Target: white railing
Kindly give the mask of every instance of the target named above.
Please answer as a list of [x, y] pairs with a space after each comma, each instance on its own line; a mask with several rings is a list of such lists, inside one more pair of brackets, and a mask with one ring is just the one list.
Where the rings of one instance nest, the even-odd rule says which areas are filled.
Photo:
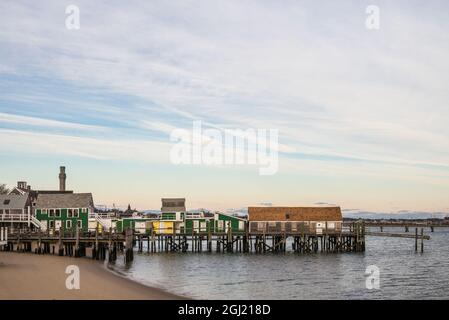
[[90, 218], [97, 218], [95, 217], [104, 218], [114, 218], [116, 217], [116, 213], [115, 212], [99, 213], [90, 212], [88, 216]]
[[43, 230], [45, 229], [43, 224], [37, 219], [33, 216], [26, 213], [13, 214], [9, 213], [8, 214], [4, 213], [0, 215], [0, 222], [13, 223], [23, 223], [32, 224], [37, 227]]
[[33, 216], [31, 216], [30, 222], [43, 231], [46, 231], [46, 229], [42, 223], [38, 219]]
[[0, 221], [3, 222], [24, 222], [28, 223], [29, 222], [29, 218], [28, 214], [22, 213], [18, 214], [4, 213], [0, 215]]
[[186, 217], [186, 219], [193, 219], [204, 218], [202, 214], [188, 214], [184, 217]]
[[[93, 218], [101, 225], [102, 225], [103, 228], [108, 228], [109, 223], [106, 221], [96, 213], [95, 213], [93, 217], [92, 218]], [[91, 215], [89, 216], [91, 217]]]

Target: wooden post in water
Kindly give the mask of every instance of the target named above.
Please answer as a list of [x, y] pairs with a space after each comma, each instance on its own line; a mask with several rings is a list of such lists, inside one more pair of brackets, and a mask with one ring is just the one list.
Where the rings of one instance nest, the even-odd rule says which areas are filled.
[[421, 253], [423, 253], [424, 249], [424, 228], [421, 228]]
[[418, 228], [415, 228], [415, 252], [419, 251], [418, 250]]
[[125, 231], [125, 263], [127, 263], [133, 261], [133, 230], [129, 228], [128, 227]]

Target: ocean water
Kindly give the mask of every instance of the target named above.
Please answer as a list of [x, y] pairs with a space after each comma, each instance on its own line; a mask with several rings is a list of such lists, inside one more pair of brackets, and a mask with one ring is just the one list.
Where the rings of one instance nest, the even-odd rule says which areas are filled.
[[[277, 254], [199, 253], [135, 253], [135, 260], [129, 265], [125, 265], [120, 256], [112, 268], [126, 277], [150, 286], [159, 287], [176, 294], [199, 299], [449, 299], [449, 229], [437, 229], [432, 233], [425, 231], [431, 236], [431, 240], [425, 242], [424, 253], [414, 253], [414, 239], [390, 238], [367, 236], [365, 253], [338, 253], [296, 254], [292, 252]], [[368, 289], [366, 285], [367, 279], [366, 268], [373, 265], [379, 269], [379, 289]], [[384, 228], [385, 232], [403, 232], [403, 229]], [[414, 230], [410, 229], [412, 235]]]

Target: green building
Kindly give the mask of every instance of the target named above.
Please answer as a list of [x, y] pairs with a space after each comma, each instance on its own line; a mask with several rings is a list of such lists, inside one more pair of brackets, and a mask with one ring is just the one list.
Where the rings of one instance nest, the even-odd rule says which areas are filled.
[[232, 232], [232, 233], [236, 234], [237, 233], [244, 233], [246, 229], [246, 219], [241, 218], [236, 216], [227, 215], [222, 213], [215, 213], [214, 216], [214, 224], [213, 229], [214, 227], [215, 232], [221, 232], [228, 233], [230, 228]]
[[152, 227], [151, 223], [157, 219], [152, 218], [134, 217], [128, 217], [126, 218], [118, 219], [115, 223], [115, 227], [117, 232], [121, 233], [122, 232], [128, 228], [132, 229], [136, 232], [138, 233], [145, 234], [149, 233]]
[[58, 230], [63, 227], [66, 230], [76, 230], [77, 225], [83, 232], [88, 230], [89, 213], [94, 213], [94, 205], [93, 198], [91, 193], [52, 193], [50, 194], [38, 194], [34, 208], [36, 218], [41, 222], [43, 230]]
[[187, 214], [184, 221], [184, 229], [185, 233], [189, 234], [193, 233], [197, 234], [204, 233], [227, 233], [230, 231], [235, 234], [245, 232], [246, 221], [245, 219], [234, 216], [227, 215], [222, 213], [215, 213], [213, 217], [207, 217], [202, 213], [197, 214]]

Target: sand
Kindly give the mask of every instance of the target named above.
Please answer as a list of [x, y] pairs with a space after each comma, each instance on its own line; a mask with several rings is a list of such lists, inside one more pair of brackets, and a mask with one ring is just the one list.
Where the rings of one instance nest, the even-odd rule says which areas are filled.
[[[30, 253], [0, 252], [0, 299], [19, 300], [23, 299], [64, 300], [70, 299], [101, 300], [111, 299], [116, 300], [151, 300], [182, 299], [182, 297], [174, 295], [160, 289], [148, 287], [115, 274], [107, 270], [103, 263], [85, 258], [75, 258], [46, 255], [38, 255]], [[74, 289], [70, 290], [66, 288], [66, 280], [69, 275], [65, 273], [68, 265], [75, 265], [79, 267], [80, 275], [80, 289]]]

